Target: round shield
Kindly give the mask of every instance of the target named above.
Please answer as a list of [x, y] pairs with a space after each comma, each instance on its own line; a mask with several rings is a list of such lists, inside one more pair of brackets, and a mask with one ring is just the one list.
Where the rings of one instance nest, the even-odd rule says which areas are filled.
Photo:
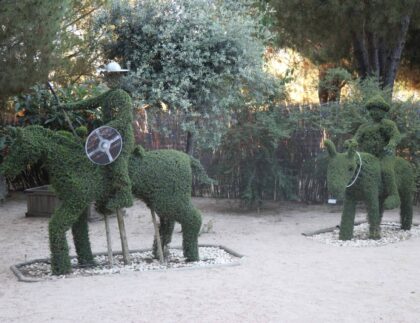
[[111, 127], [107, 126], [103, 126], [98, 128], [91, 132], [87, 139], [85, 146], [86, 154], [90, 161], [96, 164], [101, 165], [106, 165], [111, 163], [117, 159], [121, 152], [122, 148], [122, 138], [119, 132], [115, 129]]

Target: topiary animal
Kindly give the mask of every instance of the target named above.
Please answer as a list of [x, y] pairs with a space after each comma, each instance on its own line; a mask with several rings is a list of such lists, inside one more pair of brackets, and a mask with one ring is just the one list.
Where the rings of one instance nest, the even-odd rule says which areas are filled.
[[[380, 225], [384, 209], [384, 201], [387, 197], [387, 193], [382, 182], [380, 160], [372, 154], [366, 153], [360, 153], [355, 150], [354, 146], [350, 146], [346, 153], [337, 153], [334, 143], [326, 139], [325, 143], [329, 156], [329, 161], [327, 175], [327, 183], [329, 192], [339, 199], [344, 200], [344, 207], [341, 219], [339, 238], [341, 240], [352, 240], [356, 206], [357, 201], [364, 201], [368, 211], [369, 235], [371, 239], [380, 239]], [[397, 157], [394, 162], [398, 193], [401, 201], [400, 210], [401, 229], [406, 230], [411, 230], [413, 212], [413, 198], [415, 190], [414, 176], [414, 172], [410, 163], [403, 159]]]
[[[66, 237], [66, 233], [71, 227], [79, 265], [93, 265], [93, 258], [88, 233], [86, 209], [92, 201], [101, 199], [106, 193], [105, 169], [90, 162], [84, 152], [84, 148], [80, 141], [74, 137], [63, 135], [38, 126], [29, 126], [17, 130], [17, 135], [4, 161], [0, 166], [0, 173], [9, 176], [16, 176], [25, 168], [27, 164], [42, 160], [50, 177], [52, 185], [62, 205], [54, 211], [49, 223], [49, 238], [51, 254], [51, 263], [53, 274], [58, 275], [70, 273], [71, 267]], [[196, 170], [202, 180], [210, 181], [198, 161], [181, 152], [170, 150], [162, 150], [146, 152], [139, 146], [129, 158], [129, 174], [132, 180], [133, 195], [144, 201], [149, 207], [154, 209], [160, 218], [160, 232], [164, 247], [170, 243], [175, 221], [181, 223], [183, 234], [183, 245], [184, 257], [189, 261], [199, 261], [198, 244], [198, 237], [201, 224], [201, 215], [191, 202], [192, 169]]]

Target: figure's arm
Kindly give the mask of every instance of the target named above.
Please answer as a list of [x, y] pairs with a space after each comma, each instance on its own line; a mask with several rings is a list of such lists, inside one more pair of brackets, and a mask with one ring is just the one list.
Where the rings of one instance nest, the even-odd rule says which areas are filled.
[[69, 110], [75, 111], [76, 110], [80, 110], [95, 109], [99, 107], [103, 104], [104, 97], [106, 96], [108, 92], [105, 92], [97, 96], [79, 101], [71, 103], [64, 104], [62, 105], [64, 109]]
[[356, 149], [358, 146], [363, 132], [366, 127], [365, 123], [364, 125], [362, 125], [357, 129], [356, 133], [353, 137], [353, 138], [346, 140], [344, 143], [345, 148], [351, 148]]
[[388, 143], [384, 148], [386, 154], [389, 155], [395, 155], [395, 151], [397, 146], [401, 139], [401, 135], [394, 121], [388, 120], [384, 120], [383, 123], [385, 127], [387, 133], [389, 137], [390, 138]]
[[355, 136], [354, 134], [353, 140], [355, 140], [358, 144], [361, 140], [363, 135], [366, 131], [366, 127], [367, 128], [369, 127], [368, 123], [365, 123], [360, 126], [356, 132]]

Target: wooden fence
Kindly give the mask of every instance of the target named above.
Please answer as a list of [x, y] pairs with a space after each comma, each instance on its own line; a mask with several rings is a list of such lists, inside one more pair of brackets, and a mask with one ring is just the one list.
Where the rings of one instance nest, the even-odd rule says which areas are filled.
[[[326, 183], [326, 159], [323, 159], [322, 148], [322, 142], [325, 136], [322, 130], [302, 127], [292, 134], [290, 138], [281, 143], [278, 148], [277, 157], [279, 163], [284, 164], [290, 173], [296, 180], [296, 195], [299, 201], [310, 203], [324, 203], [328, 198]], [[182, 117], [176, 115], [162, 114], [156, 116], [152, 122], [147, 123], [147, 113], [142, 109], [138, 114], [134, 126], [136, 142], [149, 150], [160, 149], [173, 149], [184, 151], [186, 143], [186, 134], [181, 127]], [[193, 187], [195, 195], [228, 198], [240, 198], [240, 182], [239, 178], [231, 175], [227, 176], [210, 174], [220, 183], [210, 188], [194, 183]], [[41, 165], [36, 165], [28, 168], [16, 181], [10, 183], [11, 189], [17, 190], [47, 184], [48, 176], [42, 169]], [[216, 154], [212, 151], [197, 151], [195, 157], [199, 159], [206, 170], [211, 169], [216, 160]], [[16, 123], [12, 115], [1, 119], [3, 124], [11, 124]], [[266, 199], [281, 199], [280, 195], [265, 196]], [[420, 189], [415, 196], [416, 204], [420, 199]]]

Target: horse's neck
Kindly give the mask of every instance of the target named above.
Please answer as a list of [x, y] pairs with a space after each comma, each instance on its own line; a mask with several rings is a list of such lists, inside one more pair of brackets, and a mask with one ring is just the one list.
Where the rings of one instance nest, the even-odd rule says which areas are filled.
[[361, 164], [359, 167], [361, 167], [361, 174], [371, 173], [374, 172], [375, 166], [375, 164], [379, 164], [379, 168], [380, 166], [380, 159], [372, 154], [364, 152], [362, 152], [360, 153], [361, 157], [361, 163], [359, 162], [357, 162]]
[[38, 147], [40, 151], [41, 155], [41, 159], [45, 162], [50, 163], [54, 161], [55, 160], [59, 159], [60, 155], [59, 147], [64, 143], [60, 142], [60, 138], [52, 132], [48, 131], [44, 131], [43, 136], [38, 137], [41, 138], [35, 143]]

